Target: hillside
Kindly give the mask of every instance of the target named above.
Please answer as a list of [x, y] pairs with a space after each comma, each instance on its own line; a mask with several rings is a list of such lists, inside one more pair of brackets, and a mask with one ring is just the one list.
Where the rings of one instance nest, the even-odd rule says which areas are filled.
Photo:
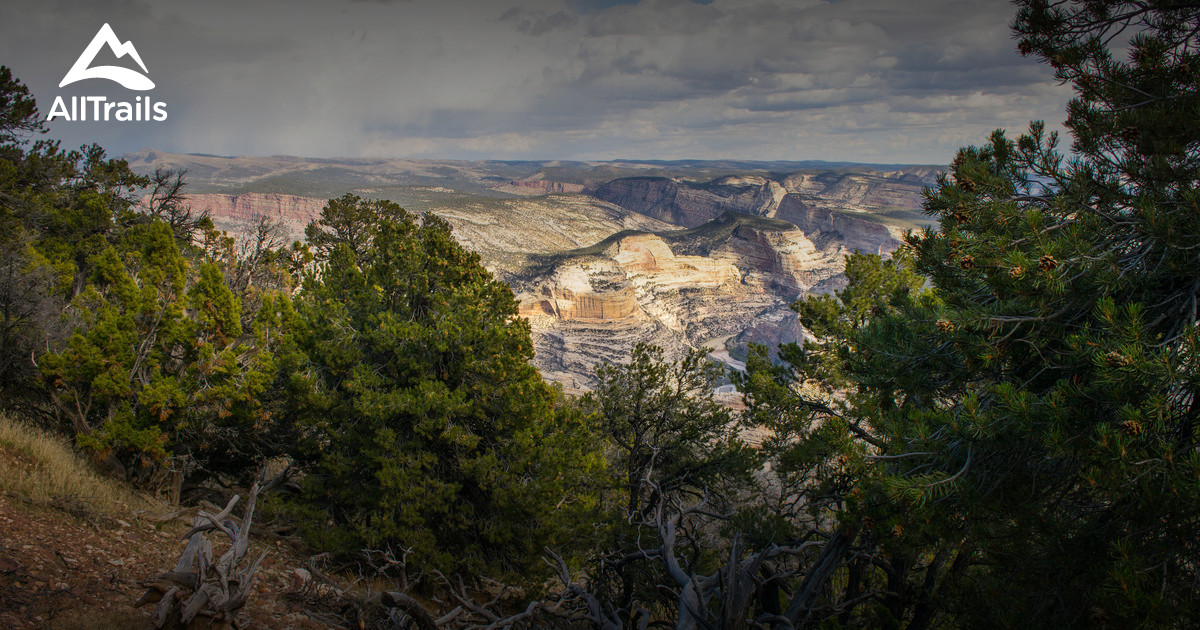
[[[0, 627], [15, 630], [46, 628], [66, 630], [120, 630], [149, 627], [154, 605], [137, 608], [133, 606], [146, 589], [142, 581], [172, 569], [184, 547], [183, 536], [190, 528], [197, 509], [215, 510], [211, 505], [186, 508], [171, 506], [136, 492], [122, 482], [94, 472], [89, 462], [61, 438], [0, 414]], [[333, 619], [326, 604], [337, 601], [329, 587], [315, 585], [299, 540], [273, 535], [256, 525], [252, 546], [255, 553], [270, 549], [256, 576], [253, 594], [239, 616], [243, 627], [327, 628]]]
[[302, 239], [304, 226], [318, 216], [327, 199], [349, 192], [365, 197], [390, 199], [415, 212], [432, 212], [450, 221], [460, 242], [480, 254], [486, 267], [510, 284], [534, 330], [538, 365], [546, 378], [564, 383], [568, 390], [588, 389], [597, 362], [621, 359], [638, 340], [652, 342], [679, 354], [687, 347], [710, 346], [733, 367], [751, 340], [773, 345], [799, 340], [803, 333], [788, 306], [801, 295], [839, 288], [844, 255], [857, 249], [886, 255], [899, 246], [903, 231], [929, 224], [920, 207], [923, 189], [937, 181], [939, 167], [803, 162], [696, 161], [475, 161], [181, 155], [148, 149], [125, 156], [139, 173], [161, 168], [187, 169], [192, 209], [207, 212], [217, 226], [237, 235], [264, 215], [282, 224], [290, 239]]

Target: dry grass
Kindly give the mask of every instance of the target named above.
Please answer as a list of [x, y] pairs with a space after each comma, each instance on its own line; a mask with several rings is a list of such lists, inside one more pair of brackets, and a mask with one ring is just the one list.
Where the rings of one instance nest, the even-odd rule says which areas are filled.
[[89, 511], [107, 515], [124, 515], [127, 519], [132, 511], [158, 507], [152, 501], [135, 493], [119, 481], [102, 476], [66, 440], [19, 420], [0, 415], [0, 491], [16, 494], [38, 502], [46, 502], [75, 511]]

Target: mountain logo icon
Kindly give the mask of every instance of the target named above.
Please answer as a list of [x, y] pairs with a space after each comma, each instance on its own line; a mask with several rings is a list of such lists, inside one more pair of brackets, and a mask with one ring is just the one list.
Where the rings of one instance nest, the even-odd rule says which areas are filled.
[[147, 76], [129, 68], [108, 65], [90, 66], [96, 56], [106, 44], [118, 59], [128, 55], [141, 67], [143, 72], [149, 73], [131, 41], [122, 43], [107, 22], [100, 29], [59, 84], [59, 88], [86, 79], [107, 79], [118, 83], [127, 89], [142, 91], [154, 88], [154, 84]]

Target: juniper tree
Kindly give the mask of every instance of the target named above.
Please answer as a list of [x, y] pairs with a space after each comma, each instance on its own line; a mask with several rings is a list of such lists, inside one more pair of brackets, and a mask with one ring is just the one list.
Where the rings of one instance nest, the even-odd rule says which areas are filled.
[[[204, 217], [192, 217], [183, 196], [183, 173], [159, 170], [153, 177], [141, 176], [94, 144], [64, 152], [56, 142], [35, 139], [46, 130], [29, 90], [0, 66], [0, 386], [5, 406], [20, 401], [26, 414], [56, 419], [79, 443], [141, 481], [162, 480], [169, 469], [193, 480], [218, 475], [235, 479], [256, 470], [262, 460], [278, 454], [284, 439], [262, 399], [276, 379], [272, 351], [282, 335], [287, 313], [288, 264], [268, 247], [259, 252], [255, 274], [278, 279], [274, 286], [251, 288], [226, 274], [243, 262], [199, 246], [192, 238], [201, 230], [211, 237], [218, 234]], [[138, 203], [141, 192], [150, 193], [148, 209]]]
[[350, 556], [364, 549], [389, 550], [409, 560], [409, 578], [427, 569], [525, 580], [540, 574], [544, 566], [538, 559], [545, 544], [571, 549], [570, 529], [580, 511], [590, 509], [588, 496], [573, 489], [603, 462], [578, 414], [562, 413], [555, 393], [530, 363], [533, 353], [528, 322], [519, 317], [513, 293], [480, 265], [479, 258], [454, 240], [449, 224], [432, 214], [417, 218], [390, 202], [345, 197], [331, 202], [307, 233], [318, 243], [316, 271], [305, 280], [297, 300], [298, 350], [287, 370], [293, 375], [293, 413], [306, 433], [296, 458], [307, 472], [300, 510], [312, 516], [305, 531], [315, 546]]
[[[720, 524], [720, 515], [731, 513], [757, 462], [750, 448], [739, 438], [734, 415], [714, 398], [714, 389], [724, 381], [725, 369], [709, 359], [707, 351], [691, 351], [675, 362], [665, 359], [663, 348], [641, 343], [634, 347], [627, 363], [598, 365], [596, 389], [585, 397], [583, 404], [593, 412], [594, 423], [608, 447], [611, 478], [606, 527], [596, 579], [624, 615], [632, 615], [638, 605], [675, 605], [663, 594], [679, 588], [671, 578], [664, 576], [659, 560], [638, 555], [639, 550], [661, 544], [659, 527], [664, 518], [698, 504], [703, 506], [703, 511], [679, 522], [680, 539], [699, 539], [702, 532]], [[706, 568], [720, 551], [692, 546], [679, 552], [691, 569]]]
[[264, 459], [277, 455], [283, 442], [274, 434], [279, 427], [260, 399], [275, 379], [275, 359], [272, 351], [288, 322], [289, 307], [284, 296], [269, 297], [248, 331], [242, 328], [240, 299], [225, 285], [221, 270], [213, 263], [190, 264], [178, 248], [173, 230], [165, 222], [152, 222], [127, 229], [120, 246], [110, 246], [88, 261], [93, 272], [67, 312], [73, 333], [38, 359], [45, 386], [57, 413], [67, 421], [80, 444], [121, 467], [138, 482], [161, 484], [172, 471], [175, 484], [222, 474], [234, 479], [254, 473]]

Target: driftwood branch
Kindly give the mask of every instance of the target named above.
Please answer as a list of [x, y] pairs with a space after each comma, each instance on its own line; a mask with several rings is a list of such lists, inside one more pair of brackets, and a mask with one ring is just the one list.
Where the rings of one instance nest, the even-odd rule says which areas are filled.
[[[266, 550], [246, 567], [241, 566], [249, 549], [249, 536], [261, 483], [257, 482], [251, 487], [240, 524], [228, 518], [241, 497], [233, 496], [224, 509], [214, 515], [200, 510], [195, 517], [193, 526], [183, 537], [188, 542], [173, 570], [149, 578], [143, 582], [147, 590], [134, 606], [157, 602], [158, 606], [151, 620], [155, 628], [181, 629], [195, 627], [232, 629], [237, 627], [235, 616], [249, 598], [254, 575], [266, 554]], [[216, 530], [229, 539], [229, 547], [214, 563], [212, 543], [204, 535]]]

